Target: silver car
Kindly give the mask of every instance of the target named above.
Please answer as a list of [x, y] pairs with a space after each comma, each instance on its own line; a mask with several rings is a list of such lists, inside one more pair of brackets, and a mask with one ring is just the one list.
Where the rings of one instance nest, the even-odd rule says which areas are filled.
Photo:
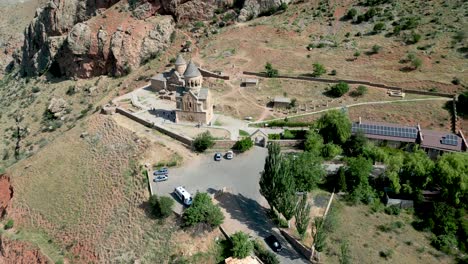
[[153, 180], [155, 182], [160, 182], [168, 180], [168, 175], [157, 175], [159, 176], [155, 176]]

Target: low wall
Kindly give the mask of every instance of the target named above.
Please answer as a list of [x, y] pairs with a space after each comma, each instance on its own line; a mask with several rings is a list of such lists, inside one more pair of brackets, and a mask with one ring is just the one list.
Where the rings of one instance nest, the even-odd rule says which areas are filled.
[[312, 255], [312, 254], [311, 250], [298, 241], [288, 233], [285, 231], [281, 229], [280, 228], [280, 232], [287, 241], [293, 246], [296, 251], [302, 255], [303, 255], [309, 262]]
[[237, 141], [231, 140], [215, 140], [214, 142], [215, 144], [210, 148], [215, 149], [232, 149], [234, 145]]
[[208, 77], [220, 79], [227, 80], [231, 79], [230, 78], [228, 75], [224, 75], [215, 73], [207, 70], [205, 69], [199, 68], [199, 70], [203, 77]]
[[174, 139], [179, 141], [184, 144], [191, 147], [192, 145], [192, 139], [168, 130], [165, 128], [153, 123], [146, 120], [138, 117], [127, 111], [121, 108], [116, 108], [116, 112], [125, 116], [133, 120], [150, 128], [153, 128], [158, 131]]
[[278, 143], [280, 147], [301, 148], [299, 147], [302, 147], [304, 140], [268, 140], [268, 142], [273, 142]]
[[[280, 75], [275, 78], [297, 79], [296, 80], [314, 81], [328, 83], [334, 83], [345, 82], [349, 84], [357, 84], [370, 86], [379, 88], [395, 90], [401, 91], [407, 93], [414, 94], [427, 95], [445, 97], [451, 98], [455, 95], [451, 94], [441, 93], [424, 91], [408, 89], [406, 89], [399, 87], [382, 84], [365, 81], [361, 81], [342, 79], [326, 79], [313, 77], [303, 76], [292, 76]], [[257, 76], [267, 78], [266, 73], [261, 73], [244, 71], [243, 74]]]

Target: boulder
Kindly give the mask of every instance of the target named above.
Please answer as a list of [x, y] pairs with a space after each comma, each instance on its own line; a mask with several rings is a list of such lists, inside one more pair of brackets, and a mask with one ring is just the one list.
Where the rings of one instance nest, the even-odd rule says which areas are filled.
[[62, 98], [52, 98], [48, 107], [48, 110], [57, 118], [61, 118], [65, 113], [66, 108], [68, 107], [68, 103]]

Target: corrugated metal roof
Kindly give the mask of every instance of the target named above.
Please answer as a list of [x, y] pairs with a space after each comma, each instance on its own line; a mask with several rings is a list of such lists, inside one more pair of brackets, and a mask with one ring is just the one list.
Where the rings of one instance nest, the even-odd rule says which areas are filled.
[[291, 100], [290, 99], [285, 97], [280, 97], [278, 96], [274, 98], [273, 102], [278, 103], [291, 103]]

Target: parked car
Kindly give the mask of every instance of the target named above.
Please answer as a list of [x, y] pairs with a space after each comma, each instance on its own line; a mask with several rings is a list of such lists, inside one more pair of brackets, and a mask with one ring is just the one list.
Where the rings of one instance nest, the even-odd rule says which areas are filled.
[[154, 182], [160, 182], [168, 180], [168, 176], [166, 175], [158, 175], [154, 177]]
[[233, 159], [234, 155], [233, 151], [228, 151], [226, 154], [226, 159], [230, 160]]
[[162, 168], [158, 170], [154, 171], [154, 173], [152, 174], [157, 175], [167, 175], [168, 173], [168, 169], [164, 167], [165, 168]]
[[216, 153], [214, 156], [214, 160], [217, 161], [221, 161], [222, 157], [221, 153]]
[[276, 237], [276, 236], [272, 234], [273, 235], [268, 236], [265, 240], [266, 243], [271, 247], [273, 251], [278, 252], [280, 252], [282, 250], [282, 246], [279, 241]]

